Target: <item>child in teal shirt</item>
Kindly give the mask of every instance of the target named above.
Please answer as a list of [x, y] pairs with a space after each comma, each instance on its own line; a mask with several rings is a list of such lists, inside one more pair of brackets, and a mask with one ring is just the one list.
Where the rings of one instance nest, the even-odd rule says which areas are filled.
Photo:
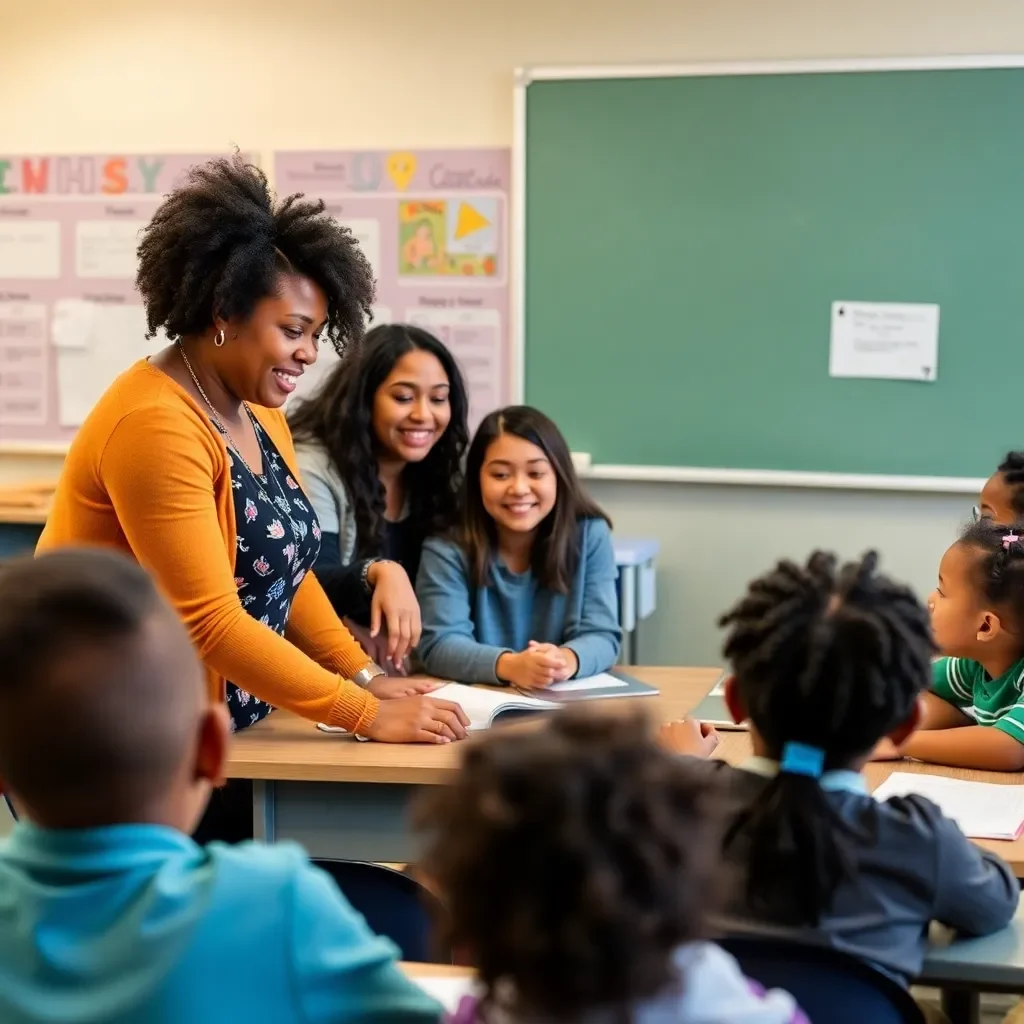
[[207, 701], [202, 671], [181, 624], [139, 567], [115, 554], [86, 550], [58, 552], [4, 566], [0, 574], [0, 789], [12, 797], [21, 817], [10, 839], [0, 847], [0, 1019], [6, 1024], [95, 1024], [353, 1022], [364, 1024], [417, 1024], [438, 1021], [441, 1008], [402, 975], [391, 943], [374, 935], [325, 874], [313, 868], [299, 848], [289, 844], [198, 847], [189, 837], [214, 786], [222, 782], [229, 728], [225, 708]]

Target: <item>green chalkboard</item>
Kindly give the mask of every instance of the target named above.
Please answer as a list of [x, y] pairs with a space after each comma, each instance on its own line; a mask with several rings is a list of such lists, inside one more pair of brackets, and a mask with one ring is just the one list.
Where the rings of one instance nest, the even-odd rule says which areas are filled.
[[[526, 89], [525, 398], [555, 417], [573, 446], [599, 463], [940, 476], [985, 476], [1008, 447], [1024, 445], [1024, 68], [533, 81]], [[936, 383], [830, 379], [828, 372], [831, 303], [837, 301], [938, 303], [942, 309]]]

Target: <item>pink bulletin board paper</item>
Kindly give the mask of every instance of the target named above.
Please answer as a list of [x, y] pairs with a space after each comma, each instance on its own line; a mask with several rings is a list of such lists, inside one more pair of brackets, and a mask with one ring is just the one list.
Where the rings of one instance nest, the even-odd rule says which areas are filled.
[[[464, 373], [470, 395], [471, 430], [486, 413], [509, 402], [510, 383], [508, 228], [511, 155], [508, 149], [461, 150], [280, 152], [275, 155], [275, 186], [280, 197], [297, 192], [324, 199], [331, 214], [354, 231], [373, 267], [378, 284], [374, 323], [409, 322], [431, 331], [449, 347]], [[323, 347], [317, 364], [305, 373], [295, 396], [312, 392], [337, 358]]]
[[87, 412], [113, 379], [133, 362], [158, 350], [161, 339], [145, 340], [145, 316], [134, 285], [138, 231], [151, 217], [165, 194], [182, 180], [189, 167], [213, 158], [215, 154], [0, 156], [0, 445], [68, 444]]

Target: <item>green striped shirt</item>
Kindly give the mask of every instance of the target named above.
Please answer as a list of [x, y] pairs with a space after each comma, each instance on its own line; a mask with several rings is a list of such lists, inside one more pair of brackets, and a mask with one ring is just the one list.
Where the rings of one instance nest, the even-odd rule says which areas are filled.
[[934, 663], [932, 691], [940, 698], [952, 704], [980, 725], [997, 727], [1024, 744], [1024, 658], [1017, 662], [1005, 673], [997, 679], [991, 679], [979, 662], [961, 658], [941, 658]]

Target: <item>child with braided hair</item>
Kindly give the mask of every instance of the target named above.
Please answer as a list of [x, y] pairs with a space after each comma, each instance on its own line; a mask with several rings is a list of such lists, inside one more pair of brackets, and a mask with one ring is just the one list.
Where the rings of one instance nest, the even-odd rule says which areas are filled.
[[1009, 524], [1024, 516], [1024, 451], [1010, 451], [995, 472], [986, 482], [981, 492], [979, 504], [975, 509], [975, 518], [988, 520], [1001, 524]]
[[[707, 767], [727, 788], [724, 858], [733, 875], [726, 928], [781, 931], [798, 939], [820, 943], [857, 957], [906, 986], [921, 971], [929, 922], [935, 919], [965, 934], [981, 935], [1003, 928], [1013, 917], [1020, 893], [1012, 871], [1000, 858], [975, 846], [927, 799], [914, 795], [876, 802], [868, 793], [861, 769], [883, 736], [900, 747], [917, 726], [919, 698], [928, 685], [934, 648], [928, 614], [909, 589], [877, 573], [874, 552], [839, 569], [835, 555], [816, 552], [803, 567], [787, 560], [751, 584], [746, 596], [720, 620], [728, 630], [724, 651], [735, 673], [726, 686], [726, 700], [736, 722], [749, 720], [755, 756], [737, 769], [714, 761]], [[708, 728], [686, 721], [662, 727], [662, 742], [678, 752], [707, 756]]]
[[917, 731], [894, 750], [881, 750], [878, 756], [907, 756], [924, 761], [959, 767], [1000, 771], [1024, 771], [1024, 524], [1003, 527], [983, 518], [969, 525], [944, 555], [939, 570], [938, 585], [928, 600], [936, 643], [944, 656], [934, 663], [932, 689], [922, 700], [922, 719]]

